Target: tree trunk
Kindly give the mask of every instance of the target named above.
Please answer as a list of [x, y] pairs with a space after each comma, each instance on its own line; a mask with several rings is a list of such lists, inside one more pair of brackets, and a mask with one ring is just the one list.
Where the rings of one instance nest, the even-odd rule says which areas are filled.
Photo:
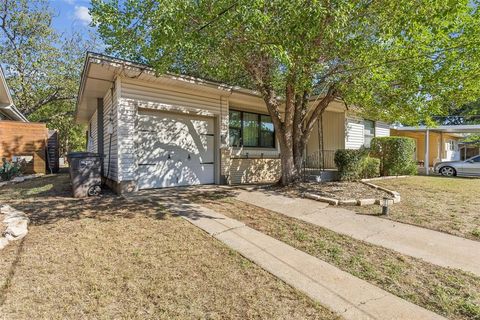
[[264, 100], [268, 111], [272, 120], [280, 146], [281, 170], [281, 185], [288, 185], [299, 181], [301, 178], [305, 148], [310, 134], [316, 121], [320, 115], [327, 107], [330, 102], [334, 100], [336, 93], [335, 85], [331, 85], [324, 97], [320, 99], [316, 106], [310, 109], [309, 100], [309, 91], [298, 92], [294, 85], [296, 77], [294, 75], [289, 78], [285, 87], [285, 111], [282, 118], [280, 110], [280, 103], [274, 90], [272, 77], [268, 71], [271, 70], [270, 61], [266, 58], [258, 59], [259, 64], [253, 64], [247, 63], [246, 68], [255, 80], [256, 85]]
[[296, 164], [294, 160], [293, 151], [289, 150], [285, 152], [281, 151], [281, 173], [282, 171], [281, 180], [281, 184], [285, 186], [285, 185], [289, 185], [298, 181], [301, 177], [301, 167], [298, 169]]

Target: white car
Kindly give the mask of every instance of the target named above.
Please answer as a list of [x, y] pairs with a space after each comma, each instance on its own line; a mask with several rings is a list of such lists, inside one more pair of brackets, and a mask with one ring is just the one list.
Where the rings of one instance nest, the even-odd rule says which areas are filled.
[[456, 176], [480, 176], [480, 154], [464, 161], [452, 161], [440, 162], [436, 164], [434, 168], [435, 172], [447, 177]]

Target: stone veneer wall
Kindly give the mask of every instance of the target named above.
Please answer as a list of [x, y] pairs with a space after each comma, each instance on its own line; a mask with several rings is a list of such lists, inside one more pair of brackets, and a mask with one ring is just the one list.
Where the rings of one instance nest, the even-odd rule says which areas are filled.
[[223, 183], [232, 184], [243, 184], [266, 183], [273, 183], [279, 180], [281, 176], [281, 161], [277, 158], [250, 158], [231, 156], [231, 155], [228, 149], [222, 150], [221, 173]]

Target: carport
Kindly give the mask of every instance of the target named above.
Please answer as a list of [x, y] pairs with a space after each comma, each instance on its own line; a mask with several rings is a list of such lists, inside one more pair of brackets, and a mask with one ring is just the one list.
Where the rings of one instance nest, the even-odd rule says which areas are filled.
[[[441, 125], [436, 127], [418, 126], [392, 127], [392, 135], [412, 137], [416, 139], [417, 143], [417, 154], [421, 148], [423, 151], [423, 165], [426, 175], [429, 175], [432, 163], [432, 159], [441, 161], [456, 160], [460, 160], [460, 150], [446, 150], [446, 141], [453, 141], [457, 143], [457, 149], [459, 140], [470, 134], [480, 133], [480, 125]], [[453, 156], [449, 151], [458, 151], [458, 159], [448, 159]], [[436, 151], [438, 158], [435, 158], [434, 147], [437, 146]], [[419, 145], [419, 141], [423, 142], [423, 146]], [[432, 140], [434, 136], [438, 140], [436, 141]], [[453, 154], [454, 157], [457, 154]], [[449, 157], [444, 157], [446, 155]]]

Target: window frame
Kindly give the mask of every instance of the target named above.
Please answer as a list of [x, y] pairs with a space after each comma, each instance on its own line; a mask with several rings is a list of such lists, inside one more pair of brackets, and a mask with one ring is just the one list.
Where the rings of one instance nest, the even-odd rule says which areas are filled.
[[[240, 141], [239, 146], [234, 145], [229, 145], [232, 147], [256, 148], [265, 149], [276, 149], [277, 145], [276, 138], [276, 131], [273, 125], [273, 145], [271, 146], [261, 146], [260, 144], [262, 131], [261, 122], [262, 124], [261, 117], [264, 116], [272, 117], [268, 114], [246, 111], [230, 108], [229, 111], [229, 136], [230, 134], [230, 129], [240, 130]], [[257, 141], [255, 146], [245, 146], [243, 137], [244, 129], [244, 113], [252, 114], [257, 116], [257, 122], [258, 126], [257, 131]], [[240, 115], [240, 128], [230, 126], [230, 112], [238, 112]], [[273, 119], [271, 123], [273, 124]], [[229, 143], [230, 144], [230, 140]]]
[[364, 141], [363, 146], [367, 148], [370, 148], [370, 144], [369, 146], [366, 146], [366, 139], [365, 139], [367, 135], [366, 134], [365, 124], [366, 122], [370, 122], [372, 125], [372, 129], [373, 133], [370, 135], [369, 133], [368, 137], [372, 138], [372, 139], [376, 137], [376, 121], [368, 119], [363, 119], [363, 129], [364, 127], [363, 134], [363, 139]]

